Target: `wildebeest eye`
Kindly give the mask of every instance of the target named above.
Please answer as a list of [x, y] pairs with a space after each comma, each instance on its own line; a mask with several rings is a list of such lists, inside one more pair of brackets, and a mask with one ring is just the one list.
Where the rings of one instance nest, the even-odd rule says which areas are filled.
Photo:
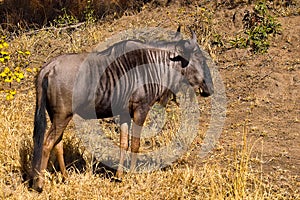
[[199, 51], [195, 51], [194, 54], [196, 57], [202, 57], [202, 55]]
[[195, 48], [193, 51], [193, 53], [201, 54], [201, 50], [199, 48]]

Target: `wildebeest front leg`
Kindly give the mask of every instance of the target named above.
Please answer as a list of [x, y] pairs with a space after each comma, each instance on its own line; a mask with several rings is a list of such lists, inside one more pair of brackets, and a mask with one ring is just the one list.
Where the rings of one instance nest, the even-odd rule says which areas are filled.
[[124, 163], [126, 155], [126, 151], [128, 150], [129, 144], [129, 135], [130, 123], [131, 119], [130, 116], [122, 116], [121, 114], [120, 119], [121, 123], [120, 128], [120, 157], [119, 164], [116, 175], [118, 179], [119, 178], [122, 178], [124, 169]]
[[130, 171], [134, 171], [136, 167], [137, 158], [137, 154], [139, 150], [140, 146], [140, 139], [142, 128], [142, 127], [147, 116], [147, 114], [149, 110], [148, 106], [146, 107], [140, 108], [138, 109], [134, 112], [133, 121], [134, 122], [132, 128], [131, 147], [131, 162]]
[[118, 179], [119, 178], [122, 178], [124, 169], [123, 170], [125, 158], [126, 155], [126, 151], [128, 150], [128, 141], [129, 137], [128, 130], [129, 128], [128, 123], [123, 123], [122, 125], [121, 123], [120, 140], [120, 157], [119, 164], [116, 175]]

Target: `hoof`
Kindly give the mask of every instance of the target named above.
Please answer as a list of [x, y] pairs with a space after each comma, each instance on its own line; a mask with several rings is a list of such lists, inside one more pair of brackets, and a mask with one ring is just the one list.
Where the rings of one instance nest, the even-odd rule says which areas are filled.
[[32, 187], [32, 191], [35, 191], [39, 193], [42, 193], [43, 189], [44, 188], [38, 187]]
[[111, 182], [121, 183], [122, 182], [122, 178], [114, 177], [112, 177], [111, 180]]
[[36, 183], [33, 179], [33, 183], [31, 188], [33, 188], [31, 189], [37, 192], [40, 193], [43, 191], [43, 187], [38, 185], [37, 182]]

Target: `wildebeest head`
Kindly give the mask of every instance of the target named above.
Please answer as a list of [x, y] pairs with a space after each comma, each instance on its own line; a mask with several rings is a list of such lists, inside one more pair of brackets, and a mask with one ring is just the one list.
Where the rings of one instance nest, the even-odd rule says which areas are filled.
[[[214, 91], [213, 84], [210, 71], [207, 64], [207, 59], [204, 54], [204, 53], [200, 48], [197, 42], [197, 38], [195, 33], [191, 29], [192, 38], [188, 40], [179, 40], [175, 46], [175, 53], [174, 57], [169, 58], [173, 61], [181, 62], [182, 72], [185, 77], [189, 83], [196, 91], [198, 90], [200, 91], [200, 95], [206, 97], [212, 95]], [[178, 32], [176, 36], [178, 39]]]

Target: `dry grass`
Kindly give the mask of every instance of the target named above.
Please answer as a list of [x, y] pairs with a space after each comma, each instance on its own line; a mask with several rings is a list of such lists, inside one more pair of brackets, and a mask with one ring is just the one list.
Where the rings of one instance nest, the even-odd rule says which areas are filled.
[[[40, 194], [33, 192], [28, 189], [28, 183], [24, 181], [25, 176], [28, 172], [30, 165], [32, 146], [32, 118], [34, 98], [32, 94], [19, 94], [14, 101], [1, 105], [0, 117], [1, 116], [0, 130], [2, 134], [0, 138], [0, 150], [1, 148], [0, 161], [1, 167], [0, 174], [1, 178], [0, 185], [1, 190], [0, 198], [5, 199], [115, 199], [186, 199], [264, 199], [283, 198], [285, 194], [271, 192], [273, 187], [272, 183], [264, 183], [261, 170], [255, 171], [250, 166], [251, 145], [247, 144], [247, 131], [245, 128], [244, 137], [244, 141], [241, 146], [233, 144], [234, 150], [224, 158], [218, 156], [200, 165], [194, 165], [184, 164], [184, 159], [191, 159], [187, 157], [180, 161], [182, 162], [163, 170], [159, 170], [151, 173], [133, 174], [127, 174], [124, 178], [122, 183], [117, 183], [113, 182], [102, 173], [93, 173], [89, 164], [85, 164], [85, 169], [81, 173], [76, 167], [69, 167], [69, 174], [70, 176], [66, 182], [62, 184], [60, 172], [47, 173], [44, 191]], [[74, 136], [70, 128], [66, 133], [65, 141], [67, 152], [72, 150], [72, 153], [67, 153], [67, 160], [75, 160], [79, 158], [74, 155], [86, 154], [81, 146], [80, 142]], [[91, 162], [87, 158], [87, 162]]]
[[[260, 157], [253, 158], [252, 153], [253, 146], [262, 149], [261, 154], [263, 154], [264, 145], [260, 140], [252, 141], [247, 138], [248, 134], [247, 118], [243, 119], [245, 123], [242, 135], [236, 135], [228, 150], [224, 150], [220, 147], [208, 157], [202, 160], [190, 151], [170, 167], [150, 173], [132, 174], [126, 174], [122, 183], [112, 182], [110, 178], [102, 169], [94, 170], [90, 154], [86, 151], [81, 142], [75, 135], [74, 124], [71, 123], [65, 133], [64, 140], [66, 152], [66, 161], [68, 165], [69, 179], [63, 184], [61, 175], [53, 169], [54, 163], [49, 165], [50, 172], [46, 174], [44, 192], [39, 194], [28, 189], [28, 180], [32, 151], [32, 137], [35, 96], [33, 76], [28, 74], [27, 80], [20, 85], [15, 99], [11, 101], [0, 100], [0, 198], [5, 199], [295, 199], [300, 198], [295, 187], [281, 187], [280, 183], [271, 181], [281, 177], [274, 174], [271, 180], [264, 173], [262, 166], [262, 161]], [[173, 6], [167, 9], [156, 8], [154, 13], [153, 8], [147, 8], [141, 13], [135, 16], [122, 17], [119, 21], [101, 24], [97, 24], [81, 27], [74, 31], [60, 30], [39, 31], [33, 34], [23, 33], [10, 42], [11, 51], [26, 49], [31, 52], [31, 67], [40, 67], [42, 63], [59, 54], [73, 52], [89, 51], [95, 47], [99, 41], [103, 41], [114, 33], [131, 28], [158, 26], [175, 30], [178, 22], [187, 25], [195, 21], [196, 17], [206, 20], [207, 15], [200, 10], [197, 14], [194, 8]], [[203, 28], [206, 32], [201, 35], [200, 42], [215, 58], [218, 47], [213, 47], [209, 42], [214, 36], [214, 27], [219, 25], [215, 19], [206, 21], [212, 25], [211, 30], [207, 24], [193, 24], [199, 28]], [[203, 135], [205, 130], [201, 129], [190, 149], [195, 150]], [[104, 121], [104, 128], [114, 131], [108, 133], [112, 139], [119, 137], [112, 126]], [[164, 137], [157, 137], [157, 141], [163, 143]], [[165, 132], [165, 140], [168, 140], [168, 131]], [[295, 179], [290, 185], [297, 184]], [[223, 37], [229, 38], [233, 35], [227, 35]]]

